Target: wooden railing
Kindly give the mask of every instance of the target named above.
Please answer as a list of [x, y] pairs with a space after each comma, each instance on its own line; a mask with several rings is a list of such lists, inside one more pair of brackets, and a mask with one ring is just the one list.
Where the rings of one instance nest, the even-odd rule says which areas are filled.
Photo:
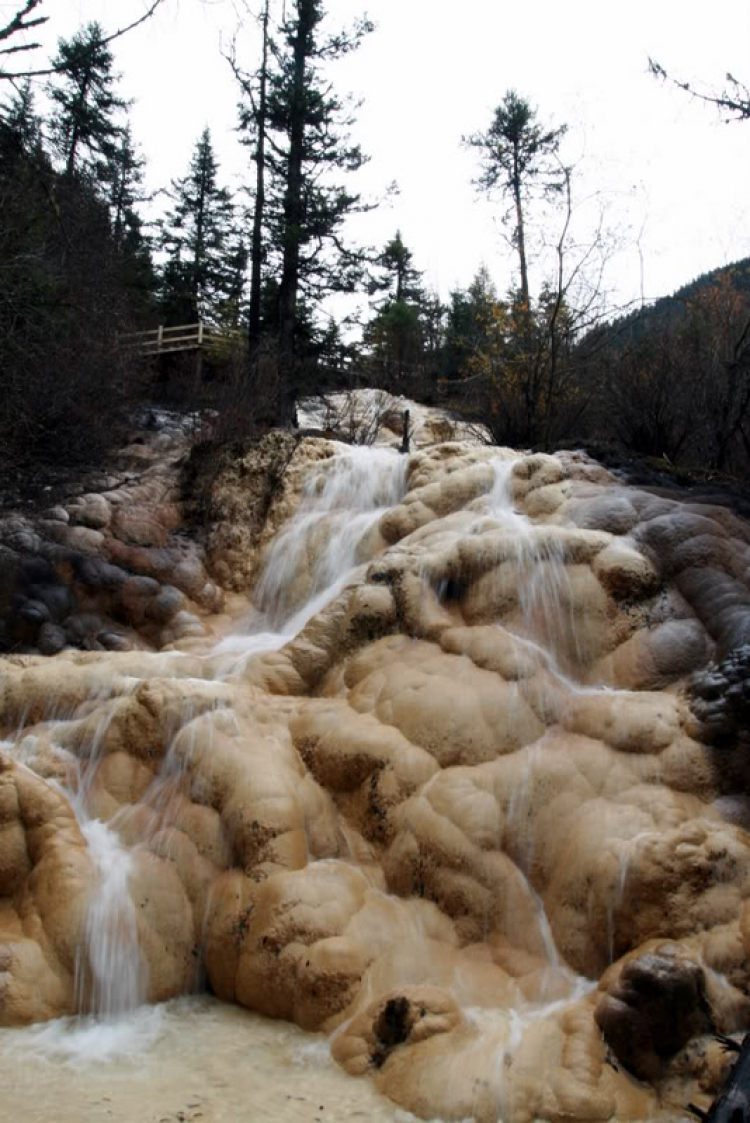
[[174, 352], [199, 350], [216, 347], [220, 345], [241, 345], [244, 335], [241, 331], [218, 328], [200, 322], [193, 324], [168, 327], [163, 325], [147, 331], [126, 334], [120, 337], [123, 346], [147, 355], [158, 355]]

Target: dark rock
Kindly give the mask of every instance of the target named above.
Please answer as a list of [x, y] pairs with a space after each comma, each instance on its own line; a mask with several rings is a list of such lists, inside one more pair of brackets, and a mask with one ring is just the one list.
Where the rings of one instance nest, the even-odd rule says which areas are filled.
[[70, 515], [78, 524], [96, 530], [100, 530], [108, 526], [111, 518], [111, 509], [106, 499], [98, 494], [85, 494], [75, 504], [71, 504], [68, 510]]
[[46, 622], [50, 619], [50, 614], [46, 605], [40, 601], [32, 600], [28, 600], [21, 603], [18, 609], [18, 616], [22, 619], [32, 624], [40, 625]]
[[39, 557], [28, 557], [21, 560], [19, 564], [19, 579], [21, 584], [28, 587], [39, 584], [55, 583], [57, 579], [54, 568], [46, 559]]
[[710, 1028], [703, 970], [694, 962], [659, 951], [626, 961], [608, 989], [596, 1005], [595, 1019], [607, 1043], [623, 1065], [638, 1078], [650, 1081], [658, 1078], [666, 1061], [678, 1051], [695, 1034]]
[[403, 1043], [407, 1040], [412, 1027], [411, 1004], [405, 996], [398, 996], [388, 1000], [373, 1025], [373, 1031], [378, 1044], [372, 1055], [371, 1059], [375, 1067], [381, 1067], [394, 1047]]
[[124, 590], [129, 596], [144, 598], [149, 598], [158, 595], [162, 587], [157, 580], [153, 578], [145, 576], [128, 576]]
[[69, 617], [64, 623], [65, 631], [68, 640], [75, 645], [82, 646], [85, 642], [94, 640], [101, 631], [106, 630], [105, 623], [100, 616], [94, 613], [80, 613]]
[[107, 650], [120, 651], [131, 650], [132, 644], [128, 637], [122, 633], [107, 630], [103, 630], [97, 634], [96, 639], [101, 646]]
[[172, 585], [165, 585], [161, 591], [148, 605], [146, 609], [146, 614], [149, 619], [157, 623], [166, 623], [181, 610], [183, 603], [183, 597], [180, 591]]
[[687, 690], [692, 712], [700, 723], [704, 739], [719, 743], [732, 741], [747, 744], [750, 740], [750, 643], [744, 643], [720, 661], [710, 664], [705, 670], [695, 673], [689, 681]]
[[43, 584], [28, 586], [27, 593], [34, 599], [43, 603], [48, 610], [51, 617], [59, 622], [71, 614], [74, 607], [74, 597], [68, 586], [61, 584]]
[[52, 623], [44, 623], [40, 629], [37, 639], [37, 645], [40, 652], [44, 655], [54, 655], [60, 652], [66, 646], [66, 632], [60, 627]]
[[105, 538], [100, 531], [81, 526], [64, 528], [64, 541], [72, 550], [97, 556], [103, 552]]
[[74, 562], [74, 573], [76, 578], [80, 583], [93, 588], [118, 588], [123, 585], [128, 576], [127, 572], [119, 567], [97, 558], [80, 556]]
[[26, 520], [19, 518], [12, 518], [5, 521], [0, 530], [0, 535], [5, 545], [18, 553], [35, 555], [38, 551], [41, 541], [40, 536]]
[[[739, 1054], [727, 1077], [721, 1092], [708, 1111], [702, 1117], [706, 1123], [750, 1123], [750, 1034], [744, 1040], [741, 1046], [732, 1040], [725, 1038], [720, 1039], [728, 1050]], [[690, 1105], [689, 1110], [696, 1114]]]

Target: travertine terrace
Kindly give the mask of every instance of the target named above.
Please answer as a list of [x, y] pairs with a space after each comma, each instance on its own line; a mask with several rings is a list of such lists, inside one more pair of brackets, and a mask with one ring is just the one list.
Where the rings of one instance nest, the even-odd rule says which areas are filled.
[[[204, 980], [219, 998], [329, 1036], [334, 1057], [355, 1078], [371, 1078], [386, 1095], [423, 1118], [512, 1122], [680, 1119], [687, 1103], [708, 1104], [730, 1063], [715, 1037], [750, 1026], [750, 808], [740, 709], [722, 702], [721, 673], [750, 639], [750, 526], [726, 509], [628, 487], [583, 454], [535, 455], [450, 439], [426, 423], [411, 455], [306, 438], [291, 452], [260, 532], [243, 529], [241, 490], [253, 460], [223, 483], [233, 524], [212, 530], [205, 563], [213, 581], [197, 627], [155, 652], [155, 630], [143, 635], [142, 649], [10, 656], [0, 666], [0, 1024], [14, 1026], [93, 1008], [105, 1014], [180, 994]], [[218, 585], [234, 591], [224, 614]]]

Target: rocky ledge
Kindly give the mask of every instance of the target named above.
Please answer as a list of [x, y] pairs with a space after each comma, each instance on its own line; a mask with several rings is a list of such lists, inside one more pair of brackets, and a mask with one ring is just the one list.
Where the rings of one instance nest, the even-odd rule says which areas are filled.
[[159, 648], [203, 632], [202, 616], [221, 610], [223, 593], [208, 576], [202, 547], [183, 532], [180, 475], [189, 450], [193, 419], [150, 410], [126, 447], [114, 454], [104, 473], [89, 474], [70, 487], [61, 502], [35, 513], [0, 512], [0, 652], [55, 654], [68, 647], [86, 650], [126, 650], [139, 647]]

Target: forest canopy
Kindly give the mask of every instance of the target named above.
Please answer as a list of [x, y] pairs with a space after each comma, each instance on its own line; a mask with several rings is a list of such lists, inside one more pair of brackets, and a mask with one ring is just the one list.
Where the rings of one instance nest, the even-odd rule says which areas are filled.
[[[514, 280], [503, 292], [496, 286], [492, 260], [478, 260], [473, 281], [442, 296], [430, 286], [407, 229], [396, 226], [380, 245], [364, 245], [354, 237], [352, 219], [378, 204], [362, 185], [368, 157], [358, 140], [357, 107], [339, 81], [337, 65], [379, 32], [365, 16], [342, 29], [320, 0], [290, 0], [282, 7], [266, 0], [253, 15], [255, 49], [234, 45], [223, 52], [235, 82], [238, 132], [247, 155], [243, 183], [231, 181], [209, 122], [195, 129], [194, 148], [182, 172], [156, 192], [145, 190], [145, 164], [115, 56], [120, 39], [144, 25], [163, 0], [148, 4], [139, 18], [118, 28], [86, 23], [45, 56], [35, 37], [53, 16], [45, 0], [23, 0], [0, 27], [0, 325], [4, 341], [0, 437], [8, 460], [103, 455], [116, 430], [141, 404], [164, 399], [186, 408], [217, 407], [232, 431], [257, 432], [272, 424], [293, 425], [298, 397], [367, 384], [448, 406], [488, 425], [494, 441], [549, 449], [566, 442], [611, 442], [633, 453], [705, 470], [742, 474], [750, 457], [750, 299], [746, 261], [714, 271], [662, 301], [629, 311], [611, 301], [606, 279], [614, 245], [603, 220], [580, 234], [581, 176], [567, 144], [574, 127], [535, 102], [532, 91], [502, 89], [485, 121], [466, 119], [463, 146], [472, 161], [475, 191], [494, 211]], [[127, 341], [140, 330], [201, 323], [225, 340], [195, 372], [188, 359], [147, 364]], [[746, 87], [728, 75], [726, 88], [705, 94], [652, 61], [654, 75], [738, 118], [746, 116]]]

